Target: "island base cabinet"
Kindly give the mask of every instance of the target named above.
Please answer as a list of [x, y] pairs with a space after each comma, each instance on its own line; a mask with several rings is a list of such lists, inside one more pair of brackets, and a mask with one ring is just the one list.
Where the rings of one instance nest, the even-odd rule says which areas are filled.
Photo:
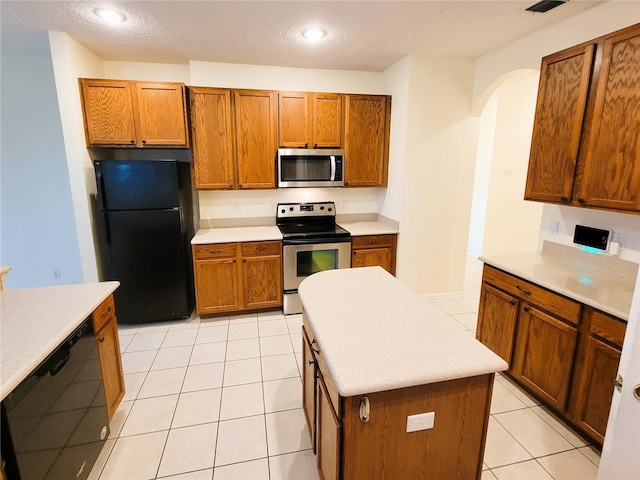
[[322, 480], [338, 480], [341, 478], [340, 471], [340, 456], [342, 431], [340, 423], [333, 408], [327, 388], [322, 377], [318, 377], [317, 400], [318, 404], [317, 409], [317, 463], [320, 476]]

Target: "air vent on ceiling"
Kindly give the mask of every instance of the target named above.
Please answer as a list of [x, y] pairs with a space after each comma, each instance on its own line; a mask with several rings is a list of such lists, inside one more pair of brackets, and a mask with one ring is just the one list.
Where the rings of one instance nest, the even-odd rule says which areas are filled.
[[546, 12], [563, 4], [568, 0], [543, 0], [525, 9], [527, 11], [543, 13]]

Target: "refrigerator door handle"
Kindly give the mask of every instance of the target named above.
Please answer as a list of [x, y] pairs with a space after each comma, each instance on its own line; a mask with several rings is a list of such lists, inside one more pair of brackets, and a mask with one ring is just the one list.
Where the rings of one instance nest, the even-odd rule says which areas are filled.
[[95, 167], [96, 175], [97, 197], [98, 211], [102, 213], [105, 209], [104, 200], [104, 191], [102, 169], [100, 162], [96, 162]]
[[102, 227], [102, 235], [107, 245], [111, 245], [111, 239], [108, 216], [106, 212], [101, 211], [100, 216], [102, 217], [102, 221], [100, 223]]

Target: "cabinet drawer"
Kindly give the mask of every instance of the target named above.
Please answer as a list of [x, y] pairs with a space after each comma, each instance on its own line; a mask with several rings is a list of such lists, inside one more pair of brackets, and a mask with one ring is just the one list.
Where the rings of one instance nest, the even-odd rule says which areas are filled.
[[271, 255], [280, 255], [282, 249], [281, 242], [277, 241], [270, 241], [268, 242], [247, 242], [241, 244], [241, 253], [242, 257], [256, 256]]
[[578, 326], [581, 309], [581, 304], [551, 292], [526, 281], [500, 271], [492, 267], [485, 265], [483, 273], [483, 281], [495, 286], [514, 295], [519, 298], [536, 305], [542, 309], [554, 314]]
[[111, 317], [115, 316], [115, 308], [113, 295], [110, 295], [92, 314], [93, 328], [95, 333], [99, 332], [103, 326]]
[[236, 257], [236, 252], [237, 244], [233, 243], [226, 244], [213, 244], [195, 245], [193, 246], [194, 258], [197, 259], [226, 258], [232, 258]]
[[395, 235], [373, 235], [369, 236], [356, 236], [352, 237], [352, 248], [354, 249], [373, 248], [377, 247], [386, 246], [390, 247], [393, 246], [394, 239]]
[[616, 345], [621, 348], [622, 346], [626, 329], [626, 323], [618, 318], [593, 310], [591, 314], [590, 332], [594, 335], [602, 338]]

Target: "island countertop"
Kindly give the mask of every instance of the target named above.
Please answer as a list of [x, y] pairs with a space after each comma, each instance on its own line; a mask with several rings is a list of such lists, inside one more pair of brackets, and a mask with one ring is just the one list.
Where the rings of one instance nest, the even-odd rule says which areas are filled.
[[307, 319], [312, 328], [339, 394], [346, 397], [464, 378], [507, 370], [508, 364], [479, 342], [437, 307], [427, 302], [379, 266], [361, 268], [330, 270], [317, 273], [304, 280], [298, 289]]
[[3, 400], [19, 384], [119, 286], [119, 282], [94, 283], [9, 290], [0, 292], [0, 393]]

